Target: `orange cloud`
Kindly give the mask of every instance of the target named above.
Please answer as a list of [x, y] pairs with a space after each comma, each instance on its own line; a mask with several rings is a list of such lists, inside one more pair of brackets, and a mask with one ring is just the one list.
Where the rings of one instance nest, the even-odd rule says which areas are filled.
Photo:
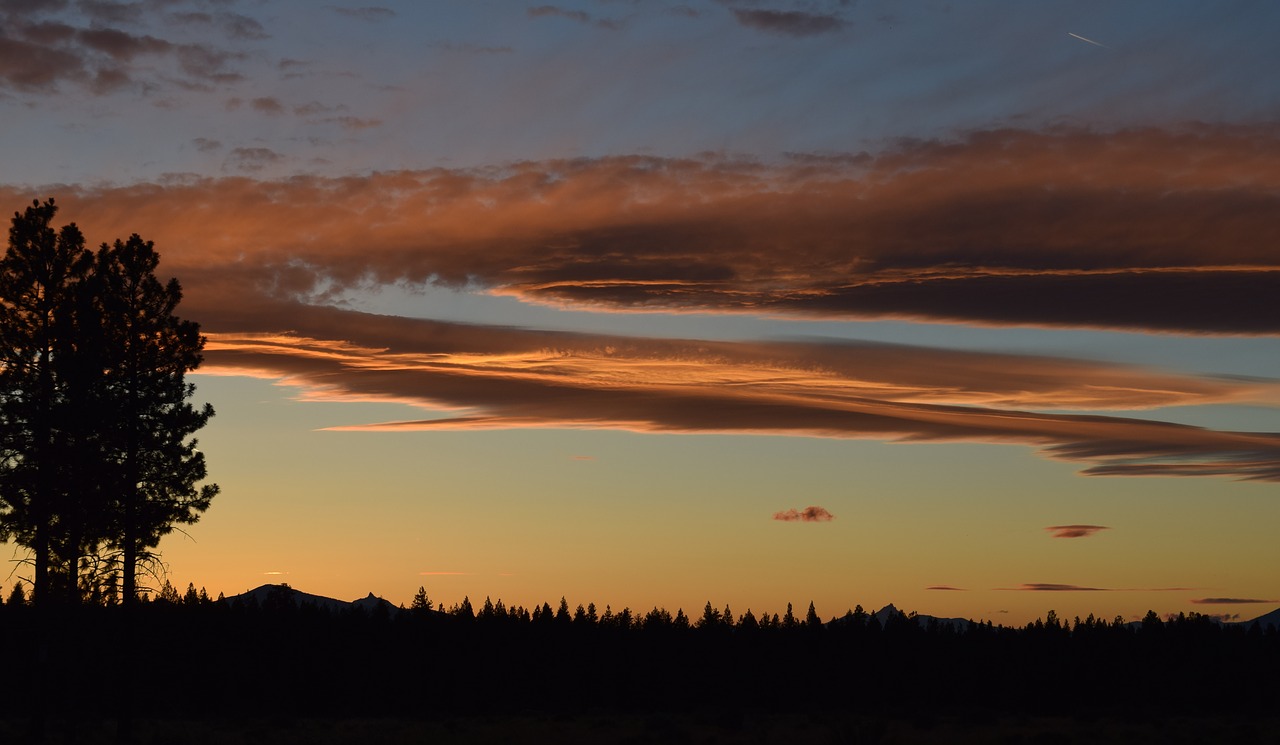
[[1063, 525], [1046, 527], [1045, 530], [1050, 532], [1052, 537], [1057, 538], [1073, 538], [1088, 537], [1093, 535], [1100, 531], [1110, 529], [1106, 526], [1090, 525]]
[[[1280, 333], [1280, 220], [1280, 126], [1203, 126], [1171, 130], [1002, 130], [978, 132], [956, 141], [905, 141], [875, 155], [796, 156], [774, 165], [720, 158], [674, 159], [635, 156], [519, 163], [490, 168], [391, 172], [343, 178], [300, 176], [276, 181], [174, 177], [164, 183], [75, 189], [59, 198], [90, 235], [114, 236], [140, 231], [161, 246], [167, 263], [186, 276], [237, 274], [263, 294], [324, 300], [334, 290], [401, 282], [479, 288], [532, 301], [622, 311], [665, 309], [861, 318], [909, 318], [971, 323], [1140, 329], [1187, 333], [1272, 334]], [[243, 149], [230, 155], [229, 168], [262, 168], [275, 154]], [[0, 188], [0, 199], [22, 205], [37, 195]]]
[[1274, 399], [1274, 384], [1172, 375], [1114, 365], [1030, 356], [949, 351], [891, 345], [838, 342], [717, 342], [608, 336], [500, 328], [373, 315], [299, 304], [248, 301], [207, 308], [207, 329], [240, 328], [241, 332], [211, 331], [203, 372], [265, 376], [300, 387], [308, 400], [397, 401], [432, 411], [436, 417], [335, 428], [349, 430], [381, 430], [519, 428], [609, 428], [657, 432], [756, 433], [914, 441], [975, 441], [1031, 445], [1049, 456], [1087, 463], [1086, 474], [1223, 475], [1241, 479], [1280, 480], [1280, 435], [1262, 433], [1228, 432], [1132, 418], [1036, 412], [1086, 405], [1096, 409]]
[[827, 522], [835, 519], [834, 515], [824, 508], [819, 506], [809, 506], [800, 511], [793, 508], [775, 513], [772, 519], [777, 521], [792, 522]]

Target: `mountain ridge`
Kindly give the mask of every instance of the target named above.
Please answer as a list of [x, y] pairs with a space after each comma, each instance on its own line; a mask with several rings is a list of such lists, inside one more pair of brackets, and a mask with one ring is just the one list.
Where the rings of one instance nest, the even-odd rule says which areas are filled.
[[276, 584], [268, 583], [234, 596], [225, 597], [223, 602], [230, 604], [237, 602], [257, 604], [261, 608], [270, 605], [291, 604], [295, 607], [311, 606], [332, 612], [338, 612], [354, 609], [369, 613], [374, 612], [381, 608], [392, 614], [398, 613], [401, 608], [371, 592], [366, 596], [349, 602], [305, 592], [292, 587], [286, 583]]

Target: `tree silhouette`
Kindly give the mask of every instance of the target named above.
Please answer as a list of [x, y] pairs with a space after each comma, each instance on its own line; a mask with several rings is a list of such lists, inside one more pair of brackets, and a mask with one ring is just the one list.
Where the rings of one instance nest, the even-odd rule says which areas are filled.
[[78, 290], [92, 266], [92, 254], [86, 250], [83, 235], [73, 223], [56, 232], [51, 224], [57, 209], [53, 201], [37, 202], [12, 218], [6, 253], [0, 264], [0, 539], [14, 541], [33, 550], [32, 601], [41, 604], [72, 591], [79, 546], [64, 545], [73, 520], [70, 505], [77, 485], [67, 472], [67, 466], [78, 460], [67, 451], [76, 418], [71, 411], [67, 369]]
[[[74, 223], [55, 231], [51, 224], [57, 210], [52, 198], [13, 217], [6, 254], [0, 262], [0, 538], [11, 539], [33, 551], [33, 601], [103, 597], [102, 585], [118, 576], [125, 604], [136, 601], [139, 563], [175, 525], [195, 522], [219, 490], [216, 485], [196, 486], [208, 473], [193, 436], [213, 415], [212, 407], [195, 408], [188, 401], [195, 391], [184, 375], [199, 366], [204, 342], [195, 323], [177, 318], [174, 312], [183, 295], [176, 279], [163, 284], [154, 276], [159, 259], [152, 244], [135, 235], [93, 253], [84, 249], [84, 238]], [[112, 549], [119, 558], [103, 561], [101, 550]]]
[[175, 525], [195, 523], [219, 490], [216, 484], [196, 485], [208, 475], [205, 460], [191, 436], [205, 425], [214, 412], [207, 403], [199, 410], [189, 402], [195, 387], [185, 381], [185, 374], [201, 364], [204, 340], [196, 323], [179, 319], [174, 312], [183, 295], [176, 278], [163, 285], [154, 274], [160, 260], [151, 243], [134, 234], [126, 241], [100, 247], [90, 285], [102, 323], [104, 375], [101, 405], [118, 423], [104, 443], [110, 472], [102, 482], [110, 485], [115, 527], [110, 543], [122, 553], [122, 594], [126, 604], [136, 597], [138, 563]]

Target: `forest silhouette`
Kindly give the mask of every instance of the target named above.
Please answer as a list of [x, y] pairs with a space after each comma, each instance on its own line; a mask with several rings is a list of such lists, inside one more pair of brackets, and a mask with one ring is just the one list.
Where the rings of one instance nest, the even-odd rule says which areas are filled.
[[[146, 655], [145, 706], [146, 716], [191, 721], [213, 718], [252, 719], [264, 713], [287, 718], [481, 718], [532, 712], [547, 716], [573, 716], [588, 712], [616, 717], [662, 714], [708, 718], [732, 730], [762, 711], [818, 718], [861, 716], [863, 722], [957, 717], [976, 726], [1014, 716], [1086, 718], [1197, 716], [1242, 721], [1275, 711], [1280, 635], [1274, 626], [1227, 624], [1197, 613], [1162, 619], [1151, 612], [1140, 622], [1090, 618], [1062, 621], [1053, 612], [1022, 628], [942, 621], [889, 611], [884, 622], [859, 607], [824, 621], [811, 604], [805, 614], [737, 615], [708, 603], [698, 616], [656, 608], [643, 613], [559, 602], [527, 608], [486, 600], [476, 608], [468, 598], [444, 610], [421, 589], [409, 609], [381, 603], [335, 608], [302, 601], [287, 585], [218, 600], [190, 585], [183, 594], [167, 585], [128, 616], [119, 605], [84, 605], [73, 618], [79, 633], [64, 634], [46, 662], [54, 685], [45, 693], [25, 686], [14, 691], [13, 705], [24, 712], [42, 695], [55, 695], [49, 715], [59, 721], [95, 721], [115, 716], [112, 697], [93, 695], [69, 682], [91, 679], [132, 652]], [[0, 628], [10, 640], [28, 638], [40, 618], [17, 590], [0, 609]], [[136, 651], [101, 642], [124, 635], [124, 624], [135, 625]], [[29, 646], [12, 651], [12, 664], [23, 670], [37, 663]]]

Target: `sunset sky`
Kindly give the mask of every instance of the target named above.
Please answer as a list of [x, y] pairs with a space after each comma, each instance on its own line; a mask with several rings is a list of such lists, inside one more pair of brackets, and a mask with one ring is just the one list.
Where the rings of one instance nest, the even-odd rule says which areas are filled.
[[157, 244], [164, 276], [178, 276], [187, 293], [180, 310], [209, 336], [196, 397], [218, 411], [199, 439], [221, 493], [201, 521], [160, 544], [173, 582], [234, 594], [271, 581], [346, 600], [371, 592], [405, 604], [421, 584], [435, 601], [586, 604], [783, 613], [788, 602], [830, 618], [857, 604], [1021, 624], [1044, 614], [1141, 617], [1148, 609], [1252, 618], [1280, 605], [1280, 158], [1280, 4], [1272, 2], [902, 2], [887, 0], [585, 0], [555, 3], [440, 0], [362, 6], [282, 0], [0, 1], [0, 205], [10, 214], [46, 196], [96, 244], [137, 233]]

